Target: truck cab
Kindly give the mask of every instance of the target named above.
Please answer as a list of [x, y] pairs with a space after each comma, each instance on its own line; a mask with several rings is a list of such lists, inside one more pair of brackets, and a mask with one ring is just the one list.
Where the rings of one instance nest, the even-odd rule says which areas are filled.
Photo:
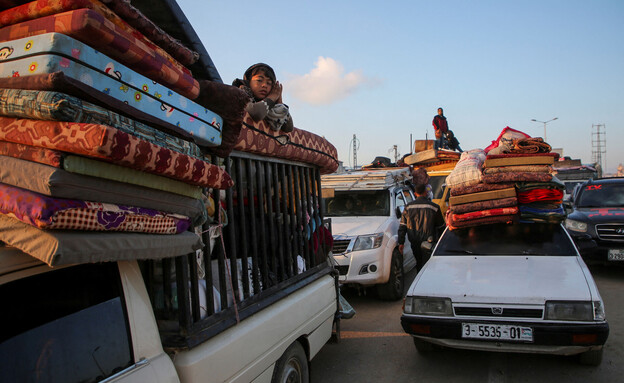
[[413, 192], [408, 182], [412, 178], [408, 168], [370, 170], [322, 176], [321, 182], [328, 217], [331, 217], [334, 245], [332, 250], [341, 283], [346, 285], [375, 286], [380, 298], [387, 300], [398, 300], [403, 296], [404, 274], [416, 266], [416, 262], [408, 240], [402, 255], [398, 250], [398, 230], [401, 213], [406, 205], [415, 199]]

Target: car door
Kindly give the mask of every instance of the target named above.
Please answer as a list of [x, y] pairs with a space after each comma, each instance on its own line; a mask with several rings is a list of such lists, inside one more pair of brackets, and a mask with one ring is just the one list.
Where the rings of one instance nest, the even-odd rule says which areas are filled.
[[128, 318], [126, 305], [128, 301], [124, 295], [117, 263], [109, 263], [80, 265], [53, 270], [43, 265], [39, 267], [42, 272], [36, 273], [0, 284], [0, 293], [7, 307], [12, 307], [13, 314], [4, 318], [5, 323], [0, 341], [0, 368], [6, 381], [31, 381], [68, 382], [108, 380], [118, 382], [138, 382], [142, 381], [165, 382], [178, 381], [170, 358], [163, 353], [164, 358], [152, 358], [139, 355], [133, 347], [132, 332]]

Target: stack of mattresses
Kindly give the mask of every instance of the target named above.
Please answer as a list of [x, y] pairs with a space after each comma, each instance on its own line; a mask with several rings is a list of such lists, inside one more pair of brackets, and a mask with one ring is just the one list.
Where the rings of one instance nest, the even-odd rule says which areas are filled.
[[465, 173], [480, 173], [481, 177], [471, 177], [470, 182], [466, 179], [463, 185], [451, 188], [450, 207], [447, 217], [447, 222], [451, 229], [500, 222], [510, 223], [519, 221], [530, 222], [561, 222], [565, 217], [562, 202], [564, 185], [552, 175], [552, 165], [558, 157], [558, 153], [550, 153], [550, 147], [540, 138], [513, 139], [512, 145], [504, 153], [487, 155], [481, 167]]
[[491, 184], [514, 182], [517, 192], [519, 214], [521, 221], [558, 223], [565, 219], [565, 214], [562, 203], [564, 184], [553, 175], [553, 164], [559, 157], [558, 153], [551, 152], [551, 147], [540, 138], [513, 139], [507, 153], [491, 155], [487, 157], [484, 165], [482, 181]]
[[[212, 148], [220, 148], [224, 118], [197, 102], [215, 97], [199, 94], [203, 87], [186, 67], [198, 59], [198, 55], [168, 36], [124, 0], [103, 0], [110, 8], [96, 0], [41, 0], [29, 3], [18, 0], [7, 0], [0, 4], [0, 102], [0, 240], [23, 250], [35, 243], [33, 236], [23, 234], [30, 229], [43, 230], [48, 237], [61, 232], [46, 245], [52, 253], [44, 260], [51, 264], [63, 257], [49, 244], [68, 234], [67, 230], [123, 232], [117, 237], [119, 247], [136, 240], [136, 233], [153, 237], [145, 243], [161, 243], [162, 234], [168, 234], [168, 244], [179, 243], [186, 250], [199, 247], [199, 237], [188, 232], [189, 228], [202, 224], [208, 218], [202, 198], [202, 188], [225, 189], [232, 185], [231, 177], [204, 153]], [[130, 20], [137, 30], [122, 18]]]
[[334, 173], [338, 167], [337, 152], [335, 147], [324, 138], [302, 129], [294, 128], [292, 132], [286, 133], [272, 130], [264, 121], [256, 122], [247, 113], [244, 117], [242, 131], [233, 149], [264, 155], [268, 155], [280, 158], [318, 165], [322, 174]]

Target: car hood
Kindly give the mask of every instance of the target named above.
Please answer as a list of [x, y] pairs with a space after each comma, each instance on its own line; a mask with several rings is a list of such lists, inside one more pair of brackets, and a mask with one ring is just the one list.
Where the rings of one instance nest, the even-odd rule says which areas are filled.
[[603, 223], [624, 222], [624, 208], [575, 208], [573, 212], [567, 217], [571, 219], [576, 220], [584, 222], [591, 222], [595, 224], [599, 223]]
[[332, 217], [332, 233], [335, 237], [340, 235], [345, 236], [353, 236], [377, 233], [385, 231], [380, 227], [388, 221], [389, 217], [363, 217], [359, 216], [357, 217]]
[[451, 298], [453, 302], [475, 303], [544, 304], [544, 300], [592, 300], [589, 286], [577, 257], [567, 256], [434, 256], [427, 263], [410, 288], [408, 295], [419, 296], [435, 296]]

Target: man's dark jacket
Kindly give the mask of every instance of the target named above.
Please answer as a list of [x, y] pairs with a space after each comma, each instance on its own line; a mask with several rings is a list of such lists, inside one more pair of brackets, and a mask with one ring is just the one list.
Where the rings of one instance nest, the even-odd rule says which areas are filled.
[[432, 202], [425, 197], [419, 197], [407, 204], [402, 214], [398, 231], [398, 244], [404, 244], [406, 232], [412, 246], [418, 246], [430, 236], [437, 240], [438, 236], [438, 230], [444, 223], [440, 207], [436, 204]]

